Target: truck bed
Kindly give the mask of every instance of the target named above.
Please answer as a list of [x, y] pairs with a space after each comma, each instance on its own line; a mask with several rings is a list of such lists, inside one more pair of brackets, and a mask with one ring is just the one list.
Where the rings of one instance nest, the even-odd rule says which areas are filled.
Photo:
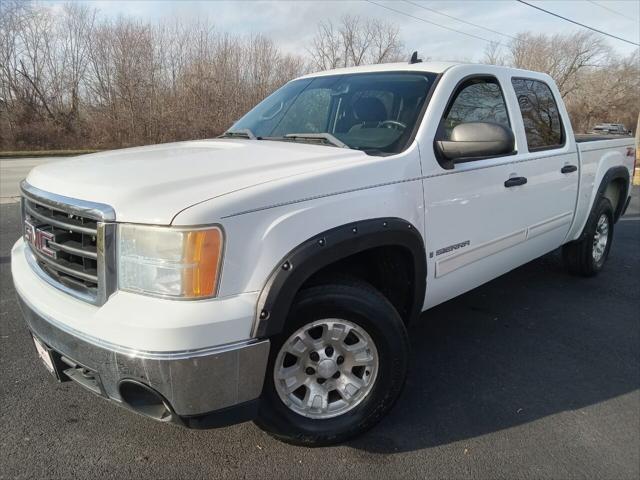
[[622, 135], [618, 135], [610, 134], [606, 135], [594, 134], [575, 134], [575, 139], [576, 143], [584, 143], [594, 141], [606, 140], [621, 139], [632, 139], [633, 137]]

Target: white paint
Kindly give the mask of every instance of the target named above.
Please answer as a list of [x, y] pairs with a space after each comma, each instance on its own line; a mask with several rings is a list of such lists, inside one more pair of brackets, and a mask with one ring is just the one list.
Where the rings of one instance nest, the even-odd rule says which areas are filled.
[[[414, 142], [402, 153], [386, 157], [368, 156], [361, 152], [320, 145], [241, 140], [204, 140], [134, 148], [90, 155], [35, 168], [27, 180], [41, 190], [114, 206], [118, 221], [181, 226], [221, 224], [226, 239], [219, 299], [200, 301], [172, 301], [118, 291], [100, 308], [75, 300], [40, 281], [25, 263], [22, 240], [17, 243], [12, 252], [12, 270], [17, 290], [42, 313], [88, 335], [133, 348], [149, 350], [173, 350], [205, 347], [248, 339], [255, 316], [258, 294], [272, 271], [286, 254], [310, 237], [337, 226], [378, 217], [399, 217], [411, 223], [423, 235], [429, 260], [425, 309], [465, 292], [555, 248], [580, 234], [593, 201], [596, 187], [608, 167], [625, 164], [630, 170], [634, 161], [622, 154], [634, 139], [589, 143], [577, 147], [557, 89], [548, 75], [492, 66], [423, 63], [361, 67], [344, 72], [415, 70], [442, 72], [442, 77], [432, 97]], [[458, 80], [472, 74], [494, 74], [501, 83], [516, 139], [517, 155], [457, 164], [453, 170], [443, 170], [434, 158], [433, 141], [439, 120]], [[552, 86], [566, 130], [567, 143], [559, 149], [540, 152], [528, 152], [517, 100], [511, 86], [511, 76], [538, 78]], [[468, 240], [470, 245], [436, 258], [428, 253]], [[506, 189], [503, 182], [513, 175], [528, 177], [525, 185]], [[578, 165], [578, 171], [567, 175], [559, 171], [565, 163]]]
[[42, 316], [64, 325], [69, 329], [100, 340], [126, 348], [149, 351], [173, 351], [188, 350], [226, 344], [250, 338], [258, 292], [250, 292], [236, 296], [190, 302], [167, 300], [120, 291], [116, 293], [101, 307], [97, 307], [63, 293], [36, 276], [26, 261], [24, 241], [19, 240], [12, 249], [12, 274], [16, 291]]
[[153, 224], [169, 224], [177, 213], [197, 203], [283, 178], [354, 161], [366, 161], [368, 157], [362, 152], [344, 149], [318, 147], [313, 145], [263, 141], [248, 142], [243, 140], [221, 139], [181, 142], [109, 151], [76, 157], [56, 164], [38, 166], [31, 171], [27, 179], [30, 184], [40, 189], [84, 200], [90, 200], [111, 205], [116, 211], [117, 221]]

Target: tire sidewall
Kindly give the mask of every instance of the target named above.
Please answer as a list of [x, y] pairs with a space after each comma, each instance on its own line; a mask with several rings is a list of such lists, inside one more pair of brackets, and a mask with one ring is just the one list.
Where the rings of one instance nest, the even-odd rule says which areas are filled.
[[[595, 272], [599, 272], [604, 266], [608, 257], [612, 243], [614, 227], [613, 207], [607, 198], [600, 198], [593, 215], [589, 231], [588, 244], [587, 242], [588, 259], [591, 264], [591, 269]], [[600, 260], [597, 263], [593, 257], [593, 244], [599, 220], [603, 214], [607, 216], [608, 222], [608, 232], [607, 243], [603, 254]]]
[[[404, 384], [408, 363], [408, 338], [402, 321], [393, 306], [383, 297], [369, 292], [363, 297], [361, 289], [342, 285], [318, 286], [304, 291], [294, 303], [283, 333], [273, 338], [257, 423], [271, 433], [293, 443], [320, 445], [342, 441], [373, 426], [392, 405], [397, 398]], [[337, 417], [326, 419], [314, 419], [305, 417], [289, 409], [282, 401], [275, 388], [274, 381], [275, 361], [284, 342], [298, 329], [315, 321], [330, 318], [345, 319], [358, 325], [366, 331], [375, 344], [379, 359], [378, 371], [372, 390], [355, 408]]]

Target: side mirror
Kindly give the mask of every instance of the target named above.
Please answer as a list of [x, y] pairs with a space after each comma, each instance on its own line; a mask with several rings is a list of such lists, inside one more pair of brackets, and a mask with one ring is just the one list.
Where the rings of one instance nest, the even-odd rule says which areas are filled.
[[510, 154], [515, 150], [515, 138], [511, 129], [502, 125], [488, 122], [471, 122], [458, 125], [452, 129], [450, 140], [435, 140], [435, 146], [445, 168], [453, 168], [455, 163], [478, 157], [487, 157]]

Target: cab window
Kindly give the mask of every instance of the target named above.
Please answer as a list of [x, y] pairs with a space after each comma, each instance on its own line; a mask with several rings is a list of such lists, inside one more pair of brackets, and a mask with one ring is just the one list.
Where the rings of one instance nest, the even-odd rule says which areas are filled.
[[558, 108], [550, 88], [546, 83], [538, 80], [519, 78], [512, 78], [512, 84], [516, 94], [523, 121], [529, 151], [535, 151], [558, 148], [564, 145], [564, 133]]

